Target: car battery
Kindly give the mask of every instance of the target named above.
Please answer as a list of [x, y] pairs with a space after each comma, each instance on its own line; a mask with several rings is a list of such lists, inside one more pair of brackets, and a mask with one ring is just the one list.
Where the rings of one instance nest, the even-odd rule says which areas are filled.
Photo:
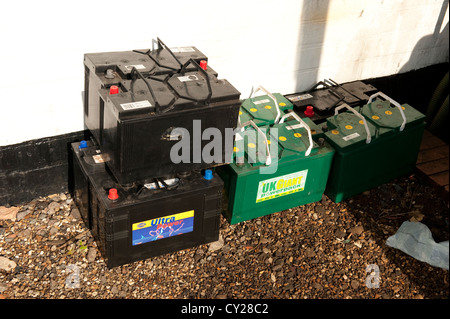
[[[100, 101], [99, 146], [108, 159], [107, 164], [119, 183], [127, 183], [149, 177], [156, 177], [229, 163], [229, 155], [232, 151], [232, 143], [226, 143], [228, 128], [230, 132], [237, 127], [240, 104], [240, 94], [227, 80], [214, 78], [191, 58], [178, 73], [155, 76], [145, 76], [133, 67], [132, 80], [124, 81], [122, 87], [115, 87], [115, 91], [100, 89]], [[223, 146], [215, 155], [213, 160], [204, 157], [202, 151], [210, 142], [210, 137], [205, 138], [203, 133], [208, 129], [214, 130], [214, 138], [220, 139], [220, 146], [230, 144], [230, 150]], [[171, 148], [181, 140], [186, 146], [183, 150], [188, 156], [176, 154]], [[194, 71], [187, 71], [187, 65], [194, 64], [198, 68]]]
[[334, 152], [333, 148], [324, 140], [322, 130], [309, 119], [302, 120], [296, 113], [290, 112], [281, 117], [279, 123], [272, 126], [260, 127], [253, 123], [253, 128], [249, 128], [236, 135], [233, 164], [217, 167], [216, 172], [224, 179], [226, 197], [223, 214], [230, 223], [234, 224], [294, 207], [321, 200], [326, 184]]
[[309, 117], [313, 122], [318, 123], [325, 122], [327, 118], [333, 115], [334, 108], [343, 103], [345, 103], [353, 107], [366, 105], [369, 95], [374, 93], [378, 90], [376, 88], [361, 81], [356, 81], [343, 84], [339, 84], [331, 79], [325, 79], [324, 81], [320, 81], [305, 93], [300, 93], [285, 95], [285, 97], [294, 103], [294, 108], [302, 118]]
[[149, 179], [142, 182], [123, 185], [116, 182], [104, 165], [103, 155], [98, 147], [89, 142], [80, 148], [80, 143], [71, 143], [74, 169], [74, 200], [96, 241], [108, 268], [114, 267], [155, 256], [193, 247], [218, 240], [221, 210], [223, 182], [212, 170], [197, 171], [161, 178]]
[[[85, 125], [92, 133], [94, 137], [99, 141], [99, 134], [98, 130], [101, 119], [99, 90], [105, 88], [109, 89], [112, 86], [121, 86], [123, 81], [130, 80], [133, 68], [136, 68], [141, 73], [146, 76], [151, 75], [172, 74], [178, 72], [191, 58], [197, 63], [207, 63], [208, 58], [194, 46], [188, 47], [168, 48], [158, 37], [157, 42], [157, 47], [153, 49], [111, 52], [89, 53], [84, 55], [85, 82], [84, 85], [84, 121]], [[195, 71], [195, 65], [188, 65], [188, 71]], [[208, 73], [218, 75], [208, 65]]]
[[[325, 194], [336, 203], [409, 173], [414, 170], [425, 125], [425, 116], [406, 103], [401, 105], [379, 91], [370, 97], [368, 103], [361, 108], [352, 108], [345, 104], [335, 109], [335, 115], [327, 119], [328, 131], [324, 133], [327, 141], [334, 147], [336, 151]], [[341, 108], [347, 108], [346, 112], [338, 113]], [[372, 101], [377, 96], [385, 98]]]
[[[239, 122], [244, 123], [251, 120], [258, 126], [271, 125], [275, 123], [287, 112], [293, 109], [293, 104], [280, 93], [271, 93], [260, 85], [257, 89], [252, 89], [251, 93], [248, 99], [243, 100], [239, 113]], [[266, 95], [253, 96], [259, 91], [263, 91]]]

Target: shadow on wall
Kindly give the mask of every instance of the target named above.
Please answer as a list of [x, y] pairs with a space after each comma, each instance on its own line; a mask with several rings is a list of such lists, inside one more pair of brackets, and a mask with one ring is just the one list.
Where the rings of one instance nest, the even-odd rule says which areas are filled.
[[299, 73], [297, 76], [297, 81], [295, 89], [295, 92], [301, 92], [306, 90], [313, 86], [318, 80], [318, 76], [322, 53], [326, 27], [329, 4], [329, 0], [319, 0], [315, 1], [303, 1], [302, 9], [300, 19], [300, 30], [298, 42], [297, 56], [299, 56], [299, 60], [296, 69]]
[[440, 13], [436, 22], [433, 34], [422, 37], [416, 44], [407, 62], [400, 68], [398, 73], [386, 78], [370, 79], [365, 81], [373, 85], [400, 103], [408, 103], [427, 116], [427, 129], [443, 140], [449, 143], [448, 133], [444, 132], [449, 123], [448, 103], [449, 39], [449, 22], [443, 27], [444, 19], [449, 6], [449, 0], [443, 1]]

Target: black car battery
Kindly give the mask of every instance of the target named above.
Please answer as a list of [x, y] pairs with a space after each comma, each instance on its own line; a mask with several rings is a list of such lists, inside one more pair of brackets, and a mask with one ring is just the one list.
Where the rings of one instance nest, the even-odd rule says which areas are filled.
[[98, 147], [89, 142], [83, 147], [82, 143], [71, 143], [73, 160], [74, 200], [80, 210], [82, 216], [94, 237], [108, 268], [110, 268], [164, 254], [170, 253], [208, 243], [218, 240], [221, 209], [223, 182], [212, 170], [196, 171], [123, 185], [116, 182], [105, 166], [103, 156]]
[[331, 79], [326, 79], [317, 83], [309, 90], [307, 92], [284, 95], [294, 104], [294, 108], [301, 117], [308, 117], [317, 124], [320, 123], [325, 122], [328, 117], [332, 116], [335, 108], [343, 103], [345, 103], [353, 107], [360, 107], [366, 104], [371, 94], [377, 92], [376, 88], [361, 81], [357, 81], [340, 84]]
[[[108, 159], [107, 164], [112, 173], [120, 183], [127, 183], [137, 180], [222, 165], [230, 162], [233, 145], [233, 133], [229, 142], [230, 133], [237, 127], [238, 114], [241, 103], [240, 94], [227, 80], [219, 79], [206, 71], [192, 59], [185, 64], [179, 73], [146, 77], [134, 68], [132, 74], [132, 80], [124, 81], [116, 92], [106, 89], [100, 90], [100, 102], [99, 145], [102, 151]], [[204, 155], [205, 146], [214, 142], [213, 157]], [[197, 71], [187, 71], [187, 64], [197, 65]], [[186, 146], [176, 152], [174, 146], [182, 142]], [[204, 137], [207, 129], [214, 130], [212, 137]]]
[[[86, 128], [90, 130], [96, 139], [99, 139], [97, 129], [100, 121], [99, 104], [99, 99], [98, 91], [103, 88], [109, 88], [112, 86], [120, 86], [123, 81], [131, 79], [131, 74], [134, 67], [145, 75], [151, 75], [170, 74], [178, 72], [185, 63], [192, 59], [198, 63], [207, 63], [208, 58], [194, 46], [188, 47], [178, 47], [170, 49], [158, 38], [156, 42], [156, 49], [151, 49], [137, 50], [110, 52], [88, 53], [84, 55], [85, 82], [84, 85], [84, 121]], [[188, 65], [188, 71], [192, 71], [196, 69], [194, 65]], [[215, 72], [210, 69], [210, 73]]]

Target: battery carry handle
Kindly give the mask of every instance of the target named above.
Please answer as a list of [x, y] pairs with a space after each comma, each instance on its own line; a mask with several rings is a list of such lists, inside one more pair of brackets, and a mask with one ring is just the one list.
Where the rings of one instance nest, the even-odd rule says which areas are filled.
[[309, 145], [305, 153], [305, 156], [309, 156], [311, 152], [313, 145], [312, 135], [310, 127], [294, 112], [290, 112], [281, 117], [281, 118], [279, 122], [280, 124], [283, 123], [285, 119], [291, 116], [299, 122], [300, 126], [305, 128], [306, 129], [308, 133]]
[[402, 117], [403, 121], [400, 127], [400, 131], [403, 131], [405, 127], [406, 123], [406, 117], [400, 104], [385, 94], [381, 92], [377, 92], [369, 97], [368, 104], [372, 103], [372, 100], [376, 97], [380, 96], [387, 100], [396, 107], [398, 108]]
[[134, 95], [134, 84], [137, 79], [138, 78], [142, 79], [146, 85], [152, 97], [154, 102], [155, 108], [156, 113], [158, 114], [161, 112], [160, 107], [160, 105], [157, 100], [152, 88], [151, 87], [149, 83], [141, 73], [134, 67], [133, 67], [131, 71], [131, 78], [132, 78], [130, 86], [131, 91]]
[[[177, 71], [180, 69], [172, 67], [171, 66], [163, 65], [155, 58], [151, 55], [152, 50], [150, 50], [150, 49], [145, 52], [141, 52], [137, 50], [133, 50], [133, 52], [146, 55], [157, 65], [160, 67], [166, 68], [172, 70]], [[164, 50], [168, 51], [170, 55], [174, 58], [181, 68], [182, 64], [172, 51], [171, 51], [158, 37], [156, 41], [153, 38], [153, 43], [157, 43], [158, 46], [157, 50]]]
[[212, 94], [212, 90], [210, 80], [208, 75], [206, 71], [202, 68], [200, 66], [196, 61], [191, 58], [183, 65], [182, 66], [179, 72], [180, 74], [184, 76], [186, 72], [187, 67], [189, 64], [193, 64], [197, 69], [200, 74], [204, 77], [207, 83], [208, 90], [208, 94], [205, 100], [205, 105], [209, 105], [210, 103], [211, 98]]
[[274, 122], [276, 124], [278, 123], [281, 113], [279, 107], [276, 97], [271, 94], [270, 92], [260, 85], [255, 89], [254, 90], [253, 86], [250, 94], [249, 99], [254, 105], [254, 103], [251, 99], [253, 95], [257, 92], [261, 90], [262, 91], [267, 95], [274, 101], [276, 109], [277, 109], [277, 115]]
[[363, 121], [363, 125], [364, 125], [367, 137], [366, 138], [366, 144], [369, 144], [371, 141], [371, 136], [370, 131], [368, 127], [367, 122], [364, 116], [359, 113], [354, 109], [347, 104], [345, 103], [335, 109], [335, 113], [334, 117], [335, 119], [338, 114], [339, 110], [343, 109], [341, 108], [346, 108], [354, 114]]
[[337, 83], [332, 80], [330, 81], [326, 79], [322, 80], [324, 81], [320, 81], [311, 88], [308, 92], [309, 93], [315, 90], [321, 85], [325, 88], [329, 90], [328, 91], [338, 99], [334, 104], [330, 106], [330, 109], [334, 108], [337, 105], [342, 101], [346, 98], [345, 97], [337, 92], [333, 89], [334, 85], [331, 81], [332, 81], [335, 83]]
[[265, 165], [267, 166], [271, 164], [271, 159], [268, 141], [267, 140], [266, 134], [264, 134], [258, 126], [251, 120], [248, 121], [244, 123], [240, 126], [242, 132], [243, 130], [244, 132], [244, 128], [249, 125], [251, 125], [262, 137], [264, 141], [266, 150], [266, 160]]

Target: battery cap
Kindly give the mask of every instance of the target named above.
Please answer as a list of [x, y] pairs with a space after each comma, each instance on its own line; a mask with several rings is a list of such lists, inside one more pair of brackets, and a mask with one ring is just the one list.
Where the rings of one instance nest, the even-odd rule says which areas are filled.
[[115, 85], [114, 85], [110, 87], [110, 93], [109, 91], [110, 96], [112, 94], [118, 94], [119, 92], [119, 87]]
[[211, 180], [213, 177], [212, 170], [208, 169], [206, 170], [205, 171], [204, 178], [207, 180]]
[[205, 60], [201, 60], [200, 63], [200, 67], [205, 70], [207, 70], [207, 61]]
[[117, 191], [117, 189], [115, 188], [111, 188], [110, 190], [109, 188], [108, 198], [111, 200], [115, 200], [119, 198]]
[[84, 140], [83, 140], [80, 142], [79, 149], [87, 148], [88, 146], [87, 147], [87, 142]]
[[304, 112], [305, 116], [309, 117], [313, 117], [314, 115], [314, 113], [313, 106], [307, 106], [306, 110]]

